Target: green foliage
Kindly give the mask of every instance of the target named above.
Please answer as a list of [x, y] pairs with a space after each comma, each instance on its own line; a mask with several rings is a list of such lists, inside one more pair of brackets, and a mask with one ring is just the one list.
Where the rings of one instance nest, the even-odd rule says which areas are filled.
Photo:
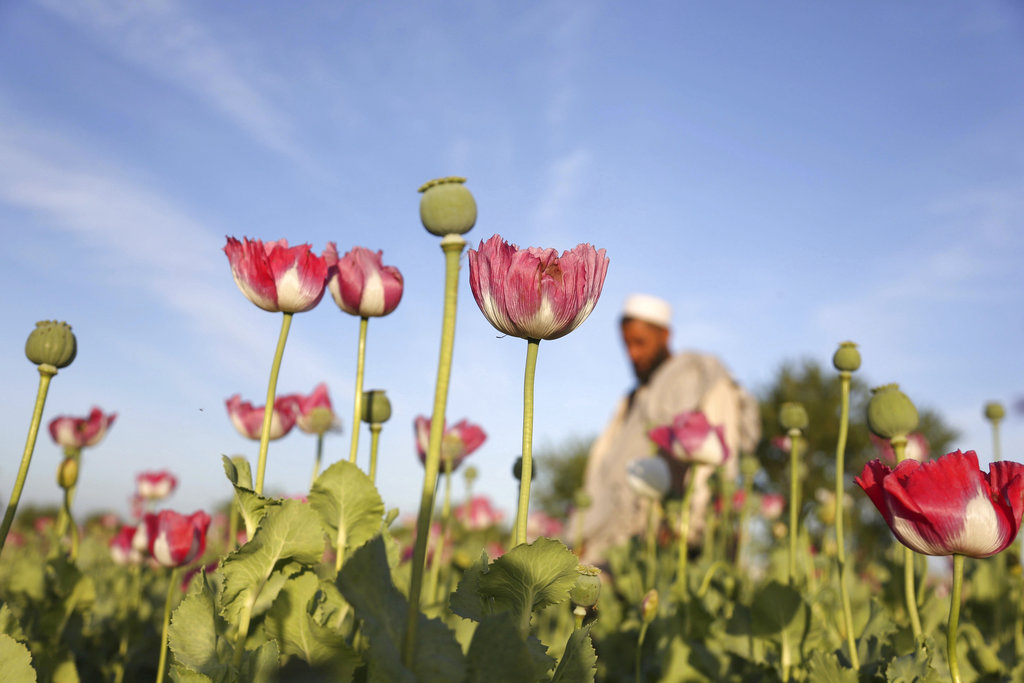
[[37, 679], [35, 670], [32, 666], [30, 651], [24, 646], [8, 634], [0, 634], [0, 669], [3, 673], [3, 680], [9, 683], [35, 683]]
[[318, 515], [325, 531], [339, 553], [343, 556], [352, 549], [361, 545], [380, 532], [384, 507], [381, 499], [368, 476], [355, 465], [346, 461], [339, 461], [328, 468], [317, 478], [309, 495], [309, 502]]
[[574, 505], [574, 496], [582, 487], [588, 457], [593, 438], [570, 437], [558, 445], [548, 446], [536, 450], [534, 457], [536, 472], [531, 494], [531, 500], [534, 507], [555, 518], [565, 518]]

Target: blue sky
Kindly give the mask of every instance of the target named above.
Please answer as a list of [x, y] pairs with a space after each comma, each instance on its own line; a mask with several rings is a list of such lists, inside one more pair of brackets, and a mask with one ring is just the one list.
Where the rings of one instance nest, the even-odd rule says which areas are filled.
[[[280, 318], [253, 307], [236, 289], [222, 250], [227, 235], [309, 242], [319, 254], [328, 241], [377, 249], [406, 276], [406, 294], [395, 313], [369, 325], [366, 387], [388, 389], [395, 411], [382, 436], [380, 488], [388, 505], [414, 512], [422, 481], [412, 442], [412, 419], [430, 408], [439, 340], [443, 261], [437, 240], [419, 226], [417, 188], [432, 177], [464, 175], [480, 206], [471, 246], [497, 232], [517, 244], [567, 249], [585, 241], [606, 249], [611, 261], [602, 298], [589, 320], [570, 336], [540, 345], [535, 447], [597, 433], [632, 380], [616, 331], [621, 302], [635, 290], [663, 295], [675, 306], [674, 347], [713, 351], [753, 390], [765, 386], [781, 362], [808, 356], [826, 364], [839, 340], [861, 344], [864, 376], [874, 384], [898, 382], [919, 406], [937, 409], [964, 434], [958, 446], [990, 456], [990, 436], [980, 411], [988, 399], [1010, 404], [1024, 392], [1021, 348], [1024, 241], [1024, 13], [1016, 3], [609, 2], [233, 3], [38, 0], [0, 3], [0, 282], [4, 289], [0, 408], [0, 485], [7, 497], [24, 442], [38, 375], [23, 356], [23, 341], [38, 319], [65, 319], [78, 334], [80, 357], [53, 382], [45, 416], [84, 415], [93, 404], [120, 414], [105, 442], [85, 454], [77, 508], [126, 510], [136, 472], [168, 466], [182, 481], [168, 505], [188, 511], [228, 497], [219, 454], [256, 453], [228, 422], [223, 400], [235, 393], [262, 404]], [[480, 423], [491, 437], [472, 459], [481, 472], [480, 488], [510, 510], [516, 497], [509, 470], [519, 450], [524, 341], [498, 337], [473, 302], [464, 268], [448, 415]], [[279, 384], [281, 392], [306, 392], [326, 380], [347, 434], [327, 441], [327, 458], [347, 456], [358, 323], [327, 300], [294, 320]], [[297, 431], [270, 447], [267, 489], [291, 494], [307, 488], [315, 443]], [[54, 476], [60, 453], [45, 434], [38, 443], [24, 501], [58, 502]], [[1004, 424], [1004, 457], [1024, 460], [1024, 418], [1012, 413]]]

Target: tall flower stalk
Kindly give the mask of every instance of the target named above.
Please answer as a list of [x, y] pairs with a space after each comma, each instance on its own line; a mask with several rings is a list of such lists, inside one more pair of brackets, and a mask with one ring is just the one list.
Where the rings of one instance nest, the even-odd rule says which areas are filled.
[[540, 339], [528, 339], [526, 361], [524, 376], [522, 445], [522, 473], [518, 501], [516, 521], [516, 530], [514, 544], [518, 545], [526, 542], [526, 534], [533, 466], [532, 461], [532, 450], [534, 403], [534, 388], [537, 359]]
[[842, 503], [845, 499], [845, 452], [848, 432], [850, 387], [852, 373], [859, 368], [861, 360], [855, 344], [851, 342], [843, 342], [833, 357], [833, 363], [840, 375], [841, 395], [841, 408], [839, 430], [836, 449], [836, 475], [835, 492], [836, 508], [835, 525], [837, 549], [838, 578], [843, 612], [844, 628], [851, 661], [854, 670], [859, 670], [860, 666], [855, 639], [851, 605], [846, 578], [846, 562], [844, 528], [845, 507]]
[[786, 429], [790, 442], [790, 476], [789, 527], [788, 578], [790, 585], [794, 585], [797, 577], [797, 562], [799, 531], [799, 513], [801, 505], [801, 491], [799, 477], [799, 454], [802, 437], [801, 433], [808, 423], [807, 413], [802, 404], [793, 402], [787, 402], [782, 405], [779, 416], [781, 426]]
[[241, 242], [230, 236], [224, 249], [237, 286], [250, 301], [263, 310], [283, 313], [283, 318], [270, 375], [262, 425], [255, 488], [257, 495], [262, 493], [271, 428], [274, 412], [277, 380], [293, 313], [309, 311], [319, 303], [325, 289], [327, 269], [324, 259], [313, 254], [309, 245], [288, 246], [287, 241], [267, 242], [245, 238]]
[[38, 367], [40, 379], [25, 446], [12, 493], [9, 500], [0, 529], [0, 553], [2, 551], [14, 519], [27, 476], [39, 430], [50, 383], [60, 368], [67, 367], [75, 358], [77, 351], [77, 343], [69, 325], [63, 322], [51, 321], [42, 321], [37, 323], [35, 328], [26, 341], [26, 357]]
[[371, 436], [370, 452], [369, 475], [371, 482], [375, 482], [380, 434], [382, 429], [383, 423], [390, 419], [391, 413], [391, 405], [384, 390], [371, 390], [364, 392], [362, 418], [364, 422], [368, 423]]
[[428, 448], [424, 464], [424, 476], [412, 562], [406, 630], [402, 651], [403, 663], [410, 668], [414, 657], [425, 561], [439, 468], [453, 352], [460, 256], [467, 243], [461, 236], [476, 223], [476, 204], [468, 190], [462, 185], [463, 179], [441, 179], [427, 183], [419, 189], [423, 194], [420, 205], [421, 220], [428, 231], [442, 236], [441, 247], [445, 255], [445, 282], [441, 342]]
[[957, 644], [958, 626], [963, 580], [964, 556], [959, 554], [953, 554], [953, 583], [947, 629], [947, 655], [952, 683], [962, 683], [962, 679], [960, 674], [956, 649]]
[[[897, 465], [906, 460], [907, 435], [917, 429], [919, 417], [915, 406], [896, 384], [891, 384], [872, 389], [872, 395], [867, 407], [867, 420], [869, 429], [878, 436], [889, 440], [894, 453]], [[916, 597], [915, 584], [914, 553], [909, 547], [905, 547], [903, 555], [905, 601], [915, 641], [919, 646], [923, 637]]]
[[[358, 426], [362, 412], [363, 387], [365, 364], [365, 356], [368, 322], [368, 318], [364, 316], [360, 318], [357, 352], [357, 366], [354, 393], [353, 419], [352, 424]], [[360, 430], [354, 427], [351, 431], [349, 462], [355, 464], [357, 459], [359, 435]]]

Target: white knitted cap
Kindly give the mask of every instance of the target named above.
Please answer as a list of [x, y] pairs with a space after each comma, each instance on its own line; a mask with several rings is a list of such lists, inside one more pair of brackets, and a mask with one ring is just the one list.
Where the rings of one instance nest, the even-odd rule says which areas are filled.
[[622, 317], [644, 321], [668, 329], [671, 325], [671, 307], [668, 302], [660, 298], [646, 294], [633, 294], [627, 298], [623, 311]]

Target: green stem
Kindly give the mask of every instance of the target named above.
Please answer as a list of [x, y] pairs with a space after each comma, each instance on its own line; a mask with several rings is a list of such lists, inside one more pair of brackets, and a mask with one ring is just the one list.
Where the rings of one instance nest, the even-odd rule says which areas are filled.
[[240, 518], [239, 507], [239, 503], [236, 497], [232, 497], [229, 507], [229, 527], [228, 531], [229, 537], [226, 545], [229, 552], [237, 547], [238, 530]]
[[738, 524], [736, 546], [733, 559], [738, 564], [743, 562], [744, 548], [747, 538], [747, 522], [752, 505], [753, 491], [753, 476], [744, 476], [743, 486], [744, 494], [743, 503], [740, 510], [740, 515]]
[[324, 434], [322, 433], [317, 434], [317, 439], [315, 459], [313, 471], [311, 479], [310, 488], [311, 489], [316, 480], [319, 475], [322, 461]]
[[962, 683], [958, 665], [956, 646], [963, 577], [964, 555], [954, 554], [953, 583], [947, 632], [947, 653], [950, 672], [953, 683]]
[[524, 377], [524, 404], [522, 450], [522, 465], [516, 527], [515, 546], [526, 542], [532, 470], [532, 449], [535, 373], [540, 340], [529, 339]]
[[788, 579], [791, 586], [795, 584], [797, 573], [797, 559], [798, 531], [800, 500], [800, 484], [798, 475], [800, 434], [800, 429], [790, 429], [789, 434], [791, 446], [790, 451], [790, 468], [789, 535], [789, 546]]
[[840, 371], [841, 387], [841, 410], [836, 452], [836, 478], [835, 491], [836, 517], [835, 526], [837, 545], [838, 576], [843, 612], [844, 628], [852, 666], [856, 670], [861, 669], [856, 646], [850, 599], [846, 582], [846, 565], [844, 531], [845, 507], [843, 503], [845, 498], [845, 451], [847, 439], [849, 415], [849, 398], [851, 378], [851, 371]]
[[449, 234], [442, 238], [441, 247], [445, 254], [446, 270], [441, 346], [427, 455], [424, 465], [424, 476], [411, 571], [407, 620], [403, 649], [403, 661], [407, 668], [411, 668], [414, 660], [417, 627], [426, 552], [440, 462], [440, 454], [446, 414], [446, 407], [453, 352], [458, 285], [459, 257], [467, 242], [459, 235]]
[[705, 596], [710, 587], [710, 584], [716, 572], [722, 569], [726, 569], [730, 566], [725, 560], [718, 560], [711, 564], [704, 576], [698, 590], [697, 595], [699, 599]]
[[379, 438], [382, 428], [382, 423], [371, 423], [369, 427], [371, 435], [371, 443], [370, 458], [369, 475], [372, 483], [375, 485], [375, 474], [376, 474]]
[[255, 490], [257, 494], [262, 495], [270, 432], [273, 416], [276, 388], [280, 367], [293, 313], [285, 312], [283, 316], [282, 324], [270, 374], [263, 422], [261, 434]]
[[[914, 553], [909, 547], [904, 547], [904, 584], [905, 600], [913, 634], [919, 647], [923, 637], [921, 624], [917, 606], [915, 583]], [[907, 438], [903, 436], [898, 436], [890, 439], [891, 444], [897, 464], [903, 461], [906, 457]]]
[[657, 532], [657, 512], [658, 500], [649, 500], [647, 528], [646, 549], [646, 572], [645, 591], [655, 587], [656, 573], [656, 554]]
[[349, 461], [354, 464], [357, 459], [360, 424], [362, 414], [363, 388], [366, 340], [367, 336], [368, 318], [363, 315], [360, 320], [359, 336], [357, 358], [357, 365], [354, 402], [354, 411], [352, 423]]
[[691, 501], [695, 487], [696, 479], [696, 466], [691, 464], [688, 470], [688, 479], [683, 497], [681, 502], [679, 536], [678, 543], [679, 549], [676, 582], [676, 592], [683, 601], [688, 600], [688, 575], [689, 536], [691, 512]]
[[75, 522], [71, 512], [71, 508], [75, 495], [77, 486], [74, 485], [65, 490], [64, 499], [64, 504], [65, 518], [68, 523], [68, 528], [71, 544], [69, 556], [70, 560], [75, 561], [77, 558], [79, 547], [79, 532], [77, 523]]
[[998, 420], [992, 420], [993, 446], [993, 461], [1001, 461], [1001, 451], [999, 431], [999, 424]]
[[162, 683], [166, 666], [167, 643], [172, 601], [175, 590], [177, 584], [179, 568], [175, 566], [172, 570], [169, 580], [163, 615], [163, 623], [161, 639], [161, 645], [156, 683]]
[[639, 632], [637, 647], [635, 659], [635, 679], [637, 683], [642, 683], [642, 649], [647, 630], [649, 625], [648, 622], [643, 622]]
[[430, 580], [427, 591], [428, 605], [438, 600], [437, 591], [444, 548], [448, 531], [448, 522], [450, 515], [450, 500], [452, 469], [452, 461], [451, 457], [444, 457], [445, 474], [444, 481], [444, 491], [441, 518], [441, 527], [437, 544], [430, 560]]
[[57, 374], [57, 370], [54, 366], [47, 364], [38, 365], [40, 379], [35, 404], [23, 455], [13, 490], [0, 529], [0, 552], [2, 552], [7, 536], [14, 520], [18, 504], [24, 487], [41, 421], [43, 411], [51, 378]]
[[118, 660], [115, 671], [114, 683], [122, 683], [128, 663], [128, 647], [129, 637], [134, 629], [141, 595], [140, 574], [140, 568], [139, 564], [133, 564], [130, 569], [130, 578], [129, 599], [124, 621], [122, 625], [122, 633], [118, 651]]

